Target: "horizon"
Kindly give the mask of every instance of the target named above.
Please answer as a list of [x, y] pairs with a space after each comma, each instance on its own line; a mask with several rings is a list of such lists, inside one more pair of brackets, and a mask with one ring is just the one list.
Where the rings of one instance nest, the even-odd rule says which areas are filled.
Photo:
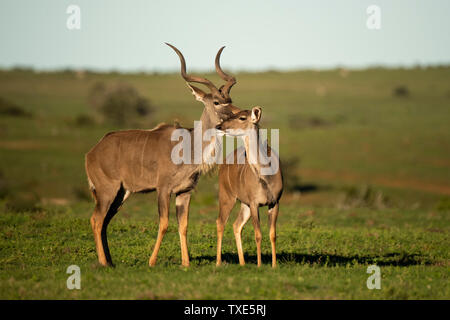
[[[269, 73], [285, 73], [308, 72], [326, 72], [344, 70], [354, 72], [374, 70], [405, 70], [450, 68], [450, 63], [442, 64], [437, 63], [436, 64], [398, 65], [371, 65], [360, 67], [337, 66], [318, 68], [311, 67], [286, 69], [272, 69], [250, 70], [241, 69], [237, 70], [230, 71], [235, 74], [246, 74]], [[117, 70], [113, 69], [77, 68], [65, 67], [49, 69], [39, 69], [24, 65], [16, 65], [9, 67], [4, 67], [0, 65], [0, 72], [21, 72], [44, 73], [75, 73], [80, 72], [96, 74], [135, 74], [158, 75], [168, 75], [179, 74], [180, 72], [179, 68], [170, 70], [147, 70], [143, 69], [135, 70]], [[191, 70], [187, 73], [196, 74], [216, 74], [215, 70], [212, 67], [212, 70]]]

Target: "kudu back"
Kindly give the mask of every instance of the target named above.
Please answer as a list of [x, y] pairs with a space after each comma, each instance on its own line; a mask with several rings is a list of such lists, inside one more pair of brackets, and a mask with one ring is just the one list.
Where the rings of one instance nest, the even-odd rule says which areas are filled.
[[[203, 164], [174, 164], [171, 158], [171, 152], [177, 141], [171, 141], [172, 132], [180, 127], [175, 125], [161, 124], [150, 130], [126, 130], [107, 133], [85, 156], [85, 165], [89, 186], [95, 200], [95, 208], [90, 220], [94, 236], [99, 264], [109, 267], [113, 264], [107, 241], [107, 227], [110, 221], [131, 193], [156, 191], [158, 196], [159, 228], [157, 239], [149, 263], [150, 267], [155, 265], [162, 240], [168, 228], [169, 212], [169, 205], [171, 194], [176, 194], [176, 210], [181, 248], [182, 265], [189, 266], [189, 259], [187, 241], [187, 233], [188, 217], [191, 192], [197, 183], [200, 174], [210, 167]], [[212, 82], [204, 78], [187, 74], [185, 60], [181, 52], [172, 45], [168, 44], [179, 56], [181, 67], [181, 74], [196, 99], [204, 104], [204, 108], [201, 117], [202, 128], [203, 132], [209, 129], [213, 129], [217, 124], [241, 110], [233, 105], [229, 94], [232, 86], [236, 83], [235, 78], [224, 73], [220, 66], [220, 57], [223, 47], [217, 53], [215, 63], [216, 71], [227, 83], [218, 89]], [[193, 82], [203, 84], [209, 88], [211, 92], [206, 92], [189, 84]], [[214, 137], [210, 142], [203, 142], [203, 148], [215, 141]]]

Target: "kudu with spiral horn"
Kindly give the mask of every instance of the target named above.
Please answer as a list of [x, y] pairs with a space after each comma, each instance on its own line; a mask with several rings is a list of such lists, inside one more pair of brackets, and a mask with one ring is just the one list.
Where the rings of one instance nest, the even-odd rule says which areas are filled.
[[[95, 208], [90, 221], [94, 236], [99, 263], [104, 266], [113, 265], [107, 241], [107, 226], [124, 202], [132, 193], [156, 191], [158, 200], [159, 228], [156, 242], [149, 261], [150, 266], [155, 265], [162, 240], [168, 228], [169, 214], [169, 205], [171, 194], [175, 194], [176, 210], [180, 240], [182, 265], [189, 266], [187, 235], [188, 217], [191, 193], [205, 167], [201, 164], [174, 164], [171, 158], [171, 152], [177, 142], [171, 140], [172, 133], [180, 127], [174, 125], [161, 124], [150, 130], [128, 130], [111, 132], [107, 134], [86, 154], [85, 165], [89, 186], [95, 200]], [[240, 109], [232, 105], [229, 93], [232, 81], [228, 81], [221, 93], [211, 81], [204, 78], [187, 74], [185, 59], [179, 50], [172, 45], [168, 44], [177, 54], [181, 63], [181, 74], [196, 99], [204, 104], [201, 120], [203, 133], [209, 129], [213, 129], [221, 121], [240, 111]], [[220, 69], [219, 60], [222, 47], [216, 58], [216, 68], [222, 78], [231, 79]], [[189, 84], [193, 82], [203, 84], [209, 88], [211, 92], [206, 92]], [[211, 143], [216, 143], [213, 139], [207, 142], [202, 142], [203, 151]]]

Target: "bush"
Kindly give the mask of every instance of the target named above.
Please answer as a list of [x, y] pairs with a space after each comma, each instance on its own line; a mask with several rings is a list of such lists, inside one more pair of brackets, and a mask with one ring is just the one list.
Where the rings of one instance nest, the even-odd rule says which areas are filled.
[[73, 194], [76, 200], [81, 201], [91, 201], [92, 199], [92, 197], [88, 189], [87, 185], [83, 186], [76, 186], [72, 188]]
[[4, 176], [2, 171], [0, 171], [0, 199], [2, 199], [9, 195], [10, 191], [10, 186], [8, 182]]
[[139, 95], [138, 91], [133, 87], [124, 83], [119, 83], [108, 87], [104, 83], [101, 82], [94, 84], [89, 93], [88, 100], [91, 106], [102, 115], [105, 120], [120, 126], [129, 124], [140, 118], [147, 116], [154, 111], [149, 101], [149, 100]]
[[79, 127], [90, 126], [94, 125], [95, 124], [95, 120], [90, 116], [85, 114], [81, 114], [77, 116], [76, 117], [74, 121], [75, 126]]
[[435, 206], [435, 209], [439, 211], [450, 211], [450, 197], [446, 197], [439, 200]]
[[380, 191], [375, 191], [369, 186], [365, 185], [359, 188], [352, 187], [346, 190], [343, 197], [339, 203], [338, 202], [338, 207], [343, 209], [354, 208], [367, 208], [384, 209], [389, 206], [389, 199]]
[[283, 189], [287, 192], [295, 192], [300, 190], [300, 178], [298, 174], [299, 162], [299, 158], [295, 157], [291, 158], [283, 159], [280, 160], [283, 177]]
[[42, 209], [41, 203], [41, 199], [39, 195], [35, 190], [40, 186], [36, 180], [29, 180], [25, 183], [17, 184], [16, 180], [12, 180], [5, 177], [2, 171], [0, 171], [0, 199], [2, 199], [4, 203], [4, 207], [7, 211], [16, 212], [31, 212], [38, 211]]
[[19, 106], [10, 101], [0, 97], [0, 115], [3, 115], [17, 117], [30, 117], [32, 113], [30, 113]]
[[107, 89], [106, 85], [102, 82], [96, 82], [90, 89], [88, 95], [88, 103], [97, 111], [99, 110], [102, 104], [106, 94]]
[[410, 94], [409, 90], [406, 86], [402, 85], [399, 85], [393, 89], [393, 95], [397, 97], [408, 97]]
[[23, 192], [15, 192], [7, 196], [6, 200], [6, 210], [14, 212], [33, 212], [37, 211], [41, 209], [40, 204], [40, 197], [34, 192], [25, 191]]
[[316, 128], [334, 125], [335, 124], [340, 121], [342, 121], [342, 117], [338, 117], [335, 121], [329, 121], [317, 116], [305, 116], [297, 114], [293, 114], [289, 116], [289, 124], [290, 128], [298, 130], [299, 129], [303, 129]]

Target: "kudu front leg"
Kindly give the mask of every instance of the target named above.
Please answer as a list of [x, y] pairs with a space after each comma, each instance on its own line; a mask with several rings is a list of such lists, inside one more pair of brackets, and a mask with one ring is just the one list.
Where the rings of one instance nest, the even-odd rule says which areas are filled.
[[189, 265], [189, 258], [187, 240], [187, 231], [188, 221], [189, 209], [191, 194], [189, 193], [184, 193], [176, 196], [176, 211], [177, 215], [178, 225], [180, 240], [181, 253], [182, 263], [183, 266], [188, 267]]
[[159, 222], [159, 229], [157, 239], [151, 256], [149, 260], [149, 266], [154, 266], [156, 263], [159, 250], [164, 236], [168, 228], [169, 214], [170, 192], [158, 191], [158, 200]]
[[245, 265], [244, 253], [243, 252], [241, 236], [242, 234], [242, 229], [249, 219], [251, 215], [250, 207], [245, 204], [241, 203], [241, 207], [238, 215], [233, 225], [233, 229], [235, 237], [236, 244], [238, 252], [239, 261], [240, 265]]
[[222, 262], [222, 242], [225, 226], [227, 222], [232, 209], [237, 199], [231, 197], [225, 196], [219, 196], [219, 215], [216, 221], [217, 229], [217, 251], [216, 266], [220, 266]]

